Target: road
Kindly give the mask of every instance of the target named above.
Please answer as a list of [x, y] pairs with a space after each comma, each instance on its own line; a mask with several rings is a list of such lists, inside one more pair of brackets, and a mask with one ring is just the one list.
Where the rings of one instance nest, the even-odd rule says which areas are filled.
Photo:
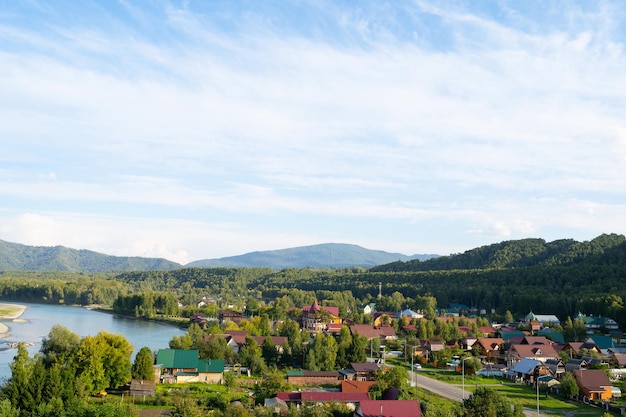
[[[463, 387], [458, 385], [449, 384], [424, 376], [430, 371], [416, 371], [418, 372], [409, 371], [411, 379], [411, 386], [415, 386], [417, 382], [418, 390], [425, 389], [432, 393], [451, 400], [461, 402], [463, 393]], [[537, 409], [532, 410], [524, 407], [524, 414], [528, 417], [537, 417]], [[467, 398], [471, 393], [467, 390], [465, 390], [465, 397]], [[548, 417], [548, 414], [542, 413], [540, 411], [540, 417]]]

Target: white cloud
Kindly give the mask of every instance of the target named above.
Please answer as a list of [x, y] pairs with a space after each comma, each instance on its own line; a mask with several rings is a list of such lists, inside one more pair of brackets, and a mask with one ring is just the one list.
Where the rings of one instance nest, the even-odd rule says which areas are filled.
[[[404, 221], [416, 227], [424, 222], [455, 222], [449, 246], [459, 248], [454, 239], [466, 232], [489, 239], [547, 233], [554, 227], [585, 233], [615, 228], [626, 201], [624, 120], [626, 91], [623, 38], [616, 38], [616, 18], [609, 3], [590, 13], [579, 8], [552, 15], [555, 24], [535, 21], [534, 11], [504, 9], [504, 22], [483, 10], [445, 7], [436, 2], [419, 2], [401, 12], [378, 5], [375, 13], [348, 11], [324, 2], [312, 5], [337, 38], [327, 35], [312, 36], [293, 27], [281, 32], [278, 24], [265, 22], [260, 11], [240, 16], [247, 23], [223, 29], [213, 14], [194, 13], [189, 6], [162, 10], [166, 20], [159, 21], [158, 13], [123, 3], [123, 7], [140, 24], [127, 26], [112, 16], [84, 27], [54, 25], [25, 28], [0, 19], [0, 33], [18, 47], [0, 49], [0, 93], [5, 99], [1, 105], [0, 160], [3, 164], [0, 196], [12, 212], [46, 213], [48, 204], [60, 213], [75, 210], [77, 225], [64, 215], [64, 227], [79, 235], [73, 243], [89, 243], [79, 232], [92, 219], [107, 226], [95, 229], [115, 242], [131, 234], [124, 246], [134, 254], [161, 253], [180, 259], [195, 255], [188, 247], [202, 241], [194, 231], [174, 231], [184, 217], [194, 224], [203, 216], [255, 232], [222, 234], [200, 220], [204, 237], [209, 232], [244, 246], [290, 241], [279, 222], [263, 228], [254, 223], [304, 215], [294, 236], [309, 242], [328, 236], [348, 236], [344, 226]], [[56, 215], [16, 223], [31, 231], [22, 235], [35, 241], [37, 223], [42, 230], [41, 243], [61, 236]], [[450, 45], [437, 49], [437, 39], [423, 28], [423, 12], [439, 22], [428, 29], [449, 37]], [[414, 19], [418, 40], [406, 34], [402, 19]], [[323, 220], [324, 230], [306, 230], [311, 215]], [[131, 228], [116, 213], [147, 220]], [[163, 36], [154, 38], [141, 30], [162, 25]], [[372, 226], [371, 236], [358, 236], [359, 241], [375, 242], [381, 232]], [[153, 223], [152, 218], [173, 222], [170, 228]], [[398, 241], [411, 241], [408, 230]], [[117, 237], [103, 229], [119, 231]]]

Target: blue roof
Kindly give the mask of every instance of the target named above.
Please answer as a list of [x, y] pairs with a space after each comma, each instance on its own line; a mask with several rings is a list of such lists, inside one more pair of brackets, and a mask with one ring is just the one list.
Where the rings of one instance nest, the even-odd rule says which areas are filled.
[[527, 358], [523, 358], [511, 371], [521, 373], [527, 375], [531, 374], [540, 363], [541, 365], [541, 361], [534, 359]]

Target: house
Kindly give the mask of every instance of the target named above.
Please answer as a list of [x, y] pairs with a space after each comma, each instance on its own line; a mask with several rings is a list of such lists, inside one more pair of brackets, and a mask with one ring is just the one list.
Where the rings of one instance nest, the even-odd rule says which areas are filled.
[[611, 399], [613, 395], [612, 385], [608, 377], [604, 371], [599, 369], [580, 369], [572, 372], [573, 375], [579, 387], [580, 393], [591, 400], [602, 401]]
[[161, 371], [160, 380], [164, 383], [182, 383], [195, 382], [218, 383], [222, 381], [224, 369], [224, 360], [203, 360], [199, 359], [198, 350], [159, 349], [157, 356], [157, 365], [160, 365]]
[[526, 315], [524, 320], [528, 325], [533, 321], [539, 322], [541, 325], [541, 327], [549, 327], [552, 325], [556, 325], [560, 324], [560, 321], [556, 315], [539, 315], [535, 314], [531, 311], [528, 315]]
[[203, 382], [213, 384], [221, 383], [223, 379], [223, 375], [225, 366], [224, 360], [205, 360], [199, 359], [198, 362], [197, 378], [197, 382]]
[[421, 417], [422, 413], [418, 401], [414, 400], [364, 400], [359, 402], [359, 404], [354, 414], [354, 417]]
[[560, 380], [566, 371], [565, 366], [562, 360], [558, 359], [549, 359], [545, 361], [545, 365], [550, 371], [551, 375], [552, 375], [558, 380]]
[[517, 382], [524, 382], [528, 384], [534, 383], [539, 376], [548, 375], [552, 376], [548, 367], [543, 364], [540, 360], [527, 358], [523, 358], [511, 369], [508, 372], [509, 378]]
[[507, 329], [501, 328], [497, 333], [504, 342], [510, 342], [512, 338], [520, 338], [521, 341], [525, 336], [526, 338], [526, 334], [522, 331], [515, 329]]
[[218, 320], [220, 325], [221, 325], [226, 321], [231, 321], [237, 324], [240, 324], [243, 319], [243, 313], [237, 311], [231, 310], [220, 310], [218, 313]]
[[536, 359], [543, 363], [549, 359], [559, 359], [559, 356], [550, 344], [543, 345], [512, 344], [505, 355], [506, 362], [509, 368], [512, 368], [523, 359]]
[[626, 354], [624, 353], [612, 353], [609, 358], [608, 361], [610, 365], [614, 368], [626, 368]]
[[349, 327], [352, 335], [358, 334], [359, 336], [364, 337], [370, 340], [378, 338], [382, 341], [393, 340], [397, 339], [397, 336], [393, 327], [388, 325], [383, 325], [376, 327], [374, 327], [368, 324], [354, 324]]
[[405, 309], [398, 313], [398, 315], [400, 318], [404, 317], [408, 319], [408, 320], [415, 319], [419, 319], [423, 317], [423, 314], [419, 313], [416, 312], [410, 309]]
[[302, 306], [302, 316], [300, 317], [302, 329], [313, 333], [317, 333], [322, 332], [328, 323], [341, 324], [342, 320], [339, 316], [339, 311], [338, 307], [326, 306], [319, 306], [316, 299], [311, 306]]
[[295, 370], [293, 371], [287, 371], [287, 379], [289, 384], [300, 386], [315, 385], [334, 385], [339, 383], [340, 375], [339, 371], [311, 371]]
[[589, 351], [594, 351], [601, 355], [601, 351], [595, 343], [596, 342], [590, 341], [592, 342], [568, 342], [560, 349], [565, 352], [572, 358], [580, 355], [582, 351], [586, 350]]
[[[213, 337], [219, 337], [223, 338], [227, 341], [227, 345], [236, 353], [238, 353], [242, 346], [246, 345], [246, 338], [248, 335], [248, 330], [230, 330], [228, 333], [220, 335], [203, 335], [204, 339], [207, 340]], [[279, 336], [267, 336], [271, 338], [272, 343], [279, 353], [283, 353], [283, 346], [288, 341], [287, 337]], [[266, 336], [251, 336], [260, 347], [265, 343]]]
[[199, 352], [198, 350], [160, 349], [157, 353], [156, 365], [161, 365], [161, 378], [168, 377], [176, 378], [179, 373], [190, 373], [197, 372]]
[[579, 312], [576, 316], [575, 319], [581, 318], [583, 320], [588, 334], [614, 334], [619, 333], [620, 329], [616, 321], [609, 317], [593, 316], [594, 315], [586, 316]]
[[135, 397], [139, 397], [154, 396], [156, 388], [156, 381], [145, 380], [141, 380], [133, 379], [130, 385], [130, 390], [129, 395]]
[[288, 410], [288, 406], [286, 402], [276, 397], [272, 397], [274, 398], [265, 398], [264, 401], [264, 406], [267, 408], [271, 409], [273, 413], [278, 414], [286, 413]]
[[354, 371], [353, 378], [358, 381], [369, 381], [375, 379], [375, 374], [380, 368], [378, 364], [374, 363], [358, 363], [354, 362], [350, 364], [350, 370]]
[[496, 363], [500, 361], [504, 361], [504, 353], [503, 348], [505, 344], [503, 338], [486, 338], [479, 338], [474, 346], [477, 346], [479, 353], [479, 355], [484, 362], [491, 363]]
[[611, 349], [616, 350], [616, 344], [612, 337], [604, 335], [592, 335], [584, 341], [587, 343], [595, 343], [595, 344], [603, 355], [607, 356], [611, 353], [609, 352]]
[[391, 312], [376, 312], [373, 316], [373, 325], [376, 326], [380, 326], [384, 324], [390, 324], [392, 320], [398, 320], [399, 318], [397, 313]]

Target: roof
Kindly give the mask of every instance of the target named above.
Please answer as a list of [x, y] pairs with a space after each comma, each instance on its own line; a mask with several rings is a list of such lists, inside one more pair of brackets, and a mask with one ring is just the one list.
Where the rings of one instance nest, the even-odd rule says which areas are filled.
[[479, 338], [477, 342], [478, 343], [485, 349], [489, 351], [496, 350], [500, 350], [500, 346], [504, 344], [504, 340], [501, 338]]
[[603, 370], [599, 369], [579, 369], [572, 372], [579, 386], [580, 387], [590, 392], [605, 392], [604, 387], [611, 387], [611, 382], [606, 374]]
[[361, 402], [369, 398], [367, 393], [361, 392], [346, 392], [348, 393], [332, 391], [303, 391], [301, 392], [282, 392], [276, 393], [276, 397], [285, 401], [317, 402]]
[[551, 345], [533, 345], [515, 344], [511, 345], [510, 352], [511, 354], [516, 353], [518, 357], [523, 358], [559, 358], [559, 356]]
[[541, 364], [540, 360], [524, 358], [519, 362], [515, 366], [512, 370], [514, 372], [523, 374], [528, 375], [532, 374], [537, 366]]
[[[282, 346], [288, 341], [287, 337], [281, 336], [268, 336], [271, 338], [272, 342], [275, 346]], [[252, 336], [252, 337], [256, 342], [259, 346], [263, 345], [267, 336]]]
[[515, 337], [521, 336], [524, 337], [527, 335], [525, 333], [519, 330], [500, 330], [499, 333], [502, 339], [506, 342]]
[[614, 347], [615, 344], [613, 340], [610, 336], [596, 335], [594, 335], [589, 337], [586, 341], [587, 342], [591, 341], [589, 339], [595, 343], [598, 347], [599, 349], [603, 350], [608, 349]]
[[161, 364], [164, 369], [184, 369], [197, 368], [198, 364], [199, 350], [164, 349], [160, 349], [157, 354], [157, 364]]
[[341, 380], [341, 392], [363, 392], [367, 393], [370, 387], [376, 384], [376, 381], [369, 381], [347, 380]]
[[225, 362], [222, 360], [211, 359], [209, 360], [198, 360], [198, 372], [207, 373], [224, 373], [224, 366]]
[[360, 402], [359, 406], [355, 414], [356, 416], [367, 417], [421, 417], [422, 415], [418, 401], [414, 400], [365, 400]]
[[352, 362], [350, 365], [354, 371], [359, 372], [375, 372], [379, 370], [380, 369], [377, 363], [360, 363]]

